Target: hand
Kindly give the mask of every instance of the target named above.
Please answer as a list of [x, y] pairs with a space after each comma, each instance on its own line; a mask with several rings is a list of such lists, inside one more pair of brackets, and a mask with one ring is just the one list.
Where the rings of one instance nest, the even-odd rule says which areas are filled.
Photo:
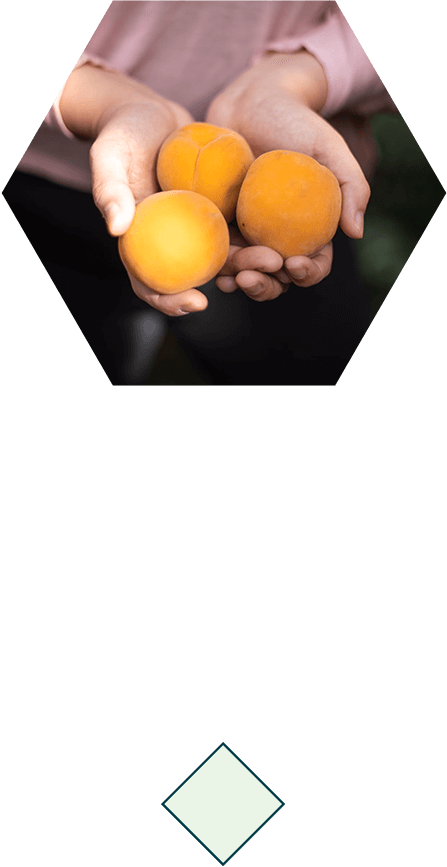
[[249, 246], [248, 243], [234, 226], [230, 226], [230, 246], [228, 258], [215, 281], [219, 289], [228, 294], [239, 288], [252, 299], [260, 302], [274, 299], [286, 292], [291, 283], [305, 287], [315, 285], [330, 273], [332, 262], [332, 243], [327, 245], [312, 257], [294, 256], [284, 260], [278, 252], [265, 246]]
[[[108, 117], [90, 151], [94, 200], [106, 219], [111, 235], [121, 235], [132, 222], [136, 203], [159, 190], [155, 168], [159, 148], [167, 136], [177, 127], [193, 121], [189, 116], [181, 118], [178, 111], [175, 126], [164, 104], [154, 103], [120, 108]], [[169, 316], [178, 316], [205, 309], [208, 303], [206, 296], [195, 288], [169, 295], [160, 294], [128, 272], [131, 285], [136, 295], [151, 306]]]
[[[339, 180], [343, 199], [340, 227], [351, 238], [360, 238], [363, 234], [363, 218], [371, 190], [359, 165], [341, 135], [318, 114], [327, 99], [327, 83], [323, 69], [315, 57], [303, 51], [296, 54], [271, 54], [241, 76], [213, 100], [207, 114], [207, 122], [234, 129], [246, 138], [256, 156], [273, 149], [290, 149], [307, 154], [329, 168]], [[233, 291], [238, 286], [252, 296], [255, 288], [259, 300], [267, 300], [280, 294], [280, 274], [299, 286], [312, 286], [329, 274], [332, 263], [332, 244], [312, 256], [290, 257], [284, 264], [279, 254], [264, 247], [256, 247], [232, 252], [216, 283], [224, 291]], [[230, 275], [237, 285], [229, 282]]]
[[[174, 130], [194, 120], [189, 112], [178, 104], [162, 97], [133, 79], [89, 65], [74, 70], [63, 91], [60, 106], [64, 122], [72, 132], [80, 137], [93, 139], [90, 154], [93, 199], [104, 217], [109, 233], [114, 236], [122, 235], [132, 223], [136, 204], [147, 196], [159, 191], [156, 175], [156, 161], [160, 145]], [[136, 295], [153, 307], [167, 315], [174, 316], [206, 308], [208, 301], [202, 293], [194, 289], [171, 295], [161, 295], [139, 281], [128, 272], [131, 284]]]

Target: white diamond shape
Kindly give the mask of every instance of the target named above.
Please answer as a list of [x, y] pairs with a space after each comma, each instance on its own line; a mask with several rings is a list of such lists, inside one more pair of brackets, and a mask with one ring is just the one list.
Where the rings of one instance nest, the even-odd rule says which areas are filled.
[[223, 742], [162, 804], [221, 864], [225, 864], [284, 804]]

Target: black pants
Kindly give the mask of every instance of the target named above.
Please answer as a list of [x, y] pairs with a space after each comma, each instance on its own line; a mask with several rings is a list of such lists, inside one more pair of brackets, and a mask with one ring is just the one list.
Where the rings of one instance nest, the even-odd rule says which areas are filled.
[[[249, 299], [240, 291], [228, 295], [220, 292], [212, 281], [201, 289], [209, 300], [207, 311], [178, 318], [163, 317], [186, 352], [206, 374], [206, 380], [214, 384], [253, 385], [330, 385], [336, 383], [370, 324], [371, 316], [370, 305], [357, 268], [352, 242], [339, 231], [334, 240], [334, 262], [331, 274], [322, 283], [308, 289], [291, 286], [289, 291], [274, 301], [259, 303]], [[73, 190], [27, 174], [15, 172], [3, 192], [8, 203], [101, 364], [114, 384], [126, 384], [125, 343], [114, 323], [130, 312], [149, 312], [147, 306], [134, 295], [117, 251], [117, 241], [108, 235], [102, 218], [89, 194]]]

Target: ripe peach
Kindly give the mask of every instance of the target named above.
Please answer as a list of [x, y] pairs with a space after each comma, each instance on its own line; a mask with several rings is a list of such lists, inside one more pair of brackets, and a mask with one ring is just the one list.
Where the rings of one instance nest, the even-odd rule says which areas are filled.
[[197, 192], [209, 198], [221, 211], [228, 222], [234, 219], [238, 194], [245, 175], [254, 158], [252, 151], [243, 137], [234, 131], [205, 123], [198, 122], [184, 126], [170, 135], [163, 144], [159, 152], [157, 163], [157, 177], [162, 190], [188, 190]]
[[285, 258], [295, 255], [310, 255], [327, 244], [335, 234], [340, 219], [342, 199], [339, 183], [331, 171], [309, 156], [294, 151], [274, 150], [263, 154], [256, 159], [249, 169], [243, 182], [238, 199], [236, 216], [239, 229], [247, 241], [253, 245], [263, 245], [273, 248]]
[[138, 204], [132, 224], [126, 232], [119, 238], [118, 245], [121, 258], [127, 268], [138, 279], [161, 294], [171, 294], [202, 285], [212, 279], [222, 267], [228, 255], [229, 247], [229, 232], [227, 224], [218, 208], [209, 200], [196, 192], [184, 191], [165, 191], [148, 196]]

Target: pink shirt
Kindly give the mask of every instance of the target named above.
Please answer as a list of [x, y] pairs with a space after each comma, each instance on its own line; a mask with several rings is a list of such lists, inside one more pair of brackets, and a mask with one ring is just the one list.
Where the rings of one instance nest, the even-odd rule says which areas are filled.
[[[147, 0], [114, 0], [81, 56], [79, 63], [90, 60], [133, 77], [164, 96], [181, 104], [188, 109], [196, 120], [203, 120], [209, 103], [215, 95], [269, 50], [293, 52], [303, 48], [314, 54], [324, 67], [329, 86], [327, 101], [322, 111], [323, 117], [330, 118], [342, 110], [349, 110], [364, 116], [394, 107], [386, 90], [335, 2], [281, 2], [274, 0], [240, 2], [236, 0], [221, 2], [214, 0]], [[87, 191], [91, 188], [88, 155], [90, 144], [73, 136], [63, 124], [57, 101], [37, 133], [17, 168]]]

